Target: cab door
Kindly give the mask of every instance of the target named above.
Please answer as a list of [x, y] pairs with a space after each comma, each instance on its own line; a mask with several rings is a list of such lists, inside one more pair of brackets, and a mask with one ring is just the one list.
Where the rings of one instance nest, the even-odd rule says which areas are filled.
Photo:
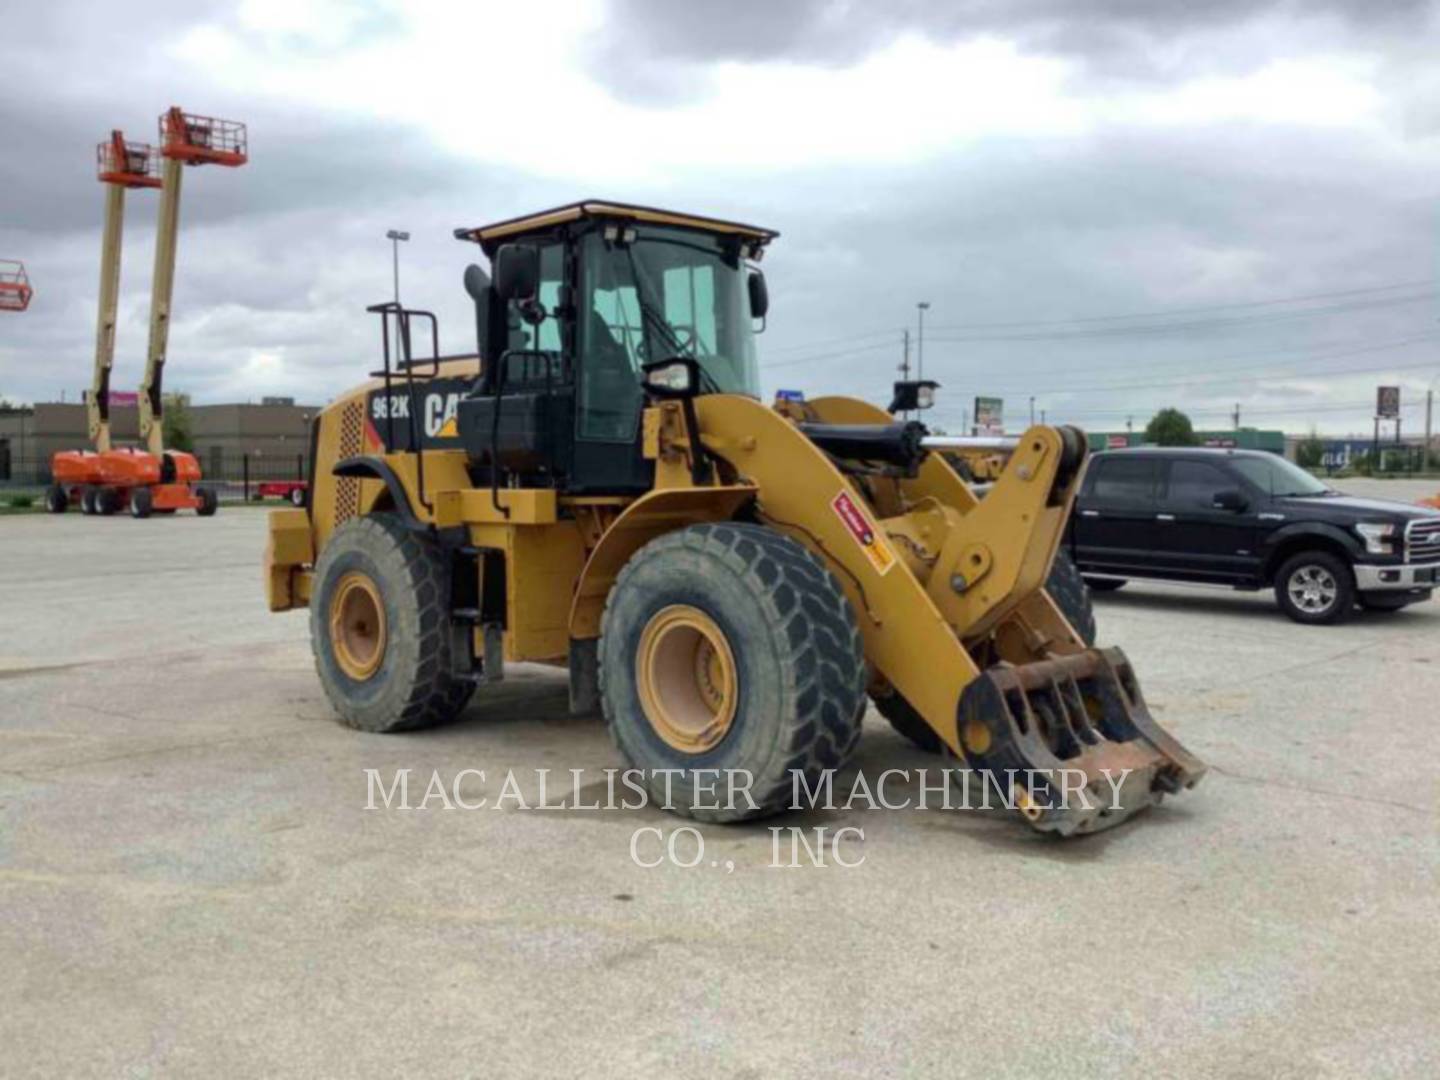
[[1161, 461], [1149, 454], [1135, 453], [1119, 453], [1093, 460], [1077, 504], [1073, 526], [1077, 560], [1084, 571], [1142, 575], [1153, 571], [1158, 487]]
[[1258, 576], [1260, 559], [1257, 553], [1258, 522], [1245, 485], [1219, 463], [1177, 457], [1166, 463], [1157, 513], [1154, 548], [1157, 563], [1167, 575], [1207, 582], [1237, 584]]

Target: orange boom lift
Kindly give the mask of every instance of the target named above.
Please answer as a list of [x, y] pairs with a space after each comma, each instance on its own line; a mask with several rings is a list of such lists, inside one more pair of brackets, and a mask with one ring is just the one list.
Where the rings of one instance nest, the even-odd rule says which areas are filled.
[[[117, 131], [100, 149], [100, 179], [108, 185], [105, 245], [102, 250], [101, 303], [95, 375], [90, 401], [90, 433], [97, 451], [57, 454], [52, 467], [56, 481], [46, 499], [51, 511], [60, 512], [78, 494], [85, 512], [108, 514], [126, 508], [137, 518], [189, 508], [206, 517], [218, 508], [214, 490], [197, 486], [202, 476], [197, 458], [187, 452], [165, 449], [163, 439], [163, 381], [175, 272], [183, 165], [218, 164], [236, 168], [248, 160], [245, 124], [188, 114], [173, 107], [159, 117], [160, 148], [125, 142]], [[108, 404], [110, 367], [112, 363], [123, 197], [127, 187], [161, 187], [162, 198], [158, 222], [146, 370], [139, 397], [140, 436], [143, 448], [113, 448], [110, 443]], [[159, 177], [155, 170], [163, 159]]]

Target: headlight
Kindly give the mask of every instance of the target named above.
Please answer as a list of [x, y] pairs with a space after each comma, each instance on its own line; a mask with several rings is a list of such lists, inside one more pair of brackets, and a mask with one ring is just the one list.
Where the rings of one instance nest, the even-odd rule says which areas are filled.
[[1355, 525], [1355, 530], [1365, 542], [1367, 553], [1381, 555], [1395, 554], [1393, 540], [1397, 532], [1397, 526], [1391, 523], [1363, 522]]
[[695, 392], [694, 363], [683, 359], [674, 359], [644, 365], [644, 383], [650, 391], [660, 396], [675, 397], [690, 396]]

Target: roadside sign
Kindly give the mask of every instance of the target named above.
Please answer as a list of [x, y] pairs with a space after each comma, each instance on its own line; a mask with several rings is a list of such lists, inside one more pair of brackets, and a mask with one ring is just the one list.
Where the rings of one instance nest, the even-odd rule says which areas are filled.
[[1125, 435], [1112, 434], [1107, 437], [1107, 449], [1127, 448], [1129, 445], [1129, 438]]
[[1003, 398], [977, 396], [975, 400], [974, 425], [976, 433], [984, 435], [999, 435], [1004, 433], [1003, 410]]
[[1377, 391], [1377, 418], [1389, 420], [1398, 419], [1400, 414], [1400, 388], [1396, 386], [1380, 386]]
[[778, 389], [775, 396], [777, 401], [803, 402], [805, 399], [803, 390], [796, 390]]

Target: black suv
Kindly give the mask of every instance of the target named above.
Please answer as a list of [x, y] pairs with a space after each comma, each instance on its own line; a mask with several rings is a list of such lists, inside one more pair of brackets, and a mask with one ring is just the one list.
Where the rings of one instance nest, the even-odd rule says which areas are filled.
[[1344, 496], [1284, 459], [1266, 452], [1196, 449], [1138, 448], [1097, 453], [1089, 464], [1065, 542], [1091, 588], [1102, 591], [1120, 588], [1129, 577], [1221, 585], [1250, 590], [1273, 588], [1280, 608], [1295, 621], [1312, 624], [1338, 622], [1350, 614], [1356, 602], [1368, 609], [1390, 611], [1429, 598], [1440, 579], [1440, 511], [1396, 502]]

